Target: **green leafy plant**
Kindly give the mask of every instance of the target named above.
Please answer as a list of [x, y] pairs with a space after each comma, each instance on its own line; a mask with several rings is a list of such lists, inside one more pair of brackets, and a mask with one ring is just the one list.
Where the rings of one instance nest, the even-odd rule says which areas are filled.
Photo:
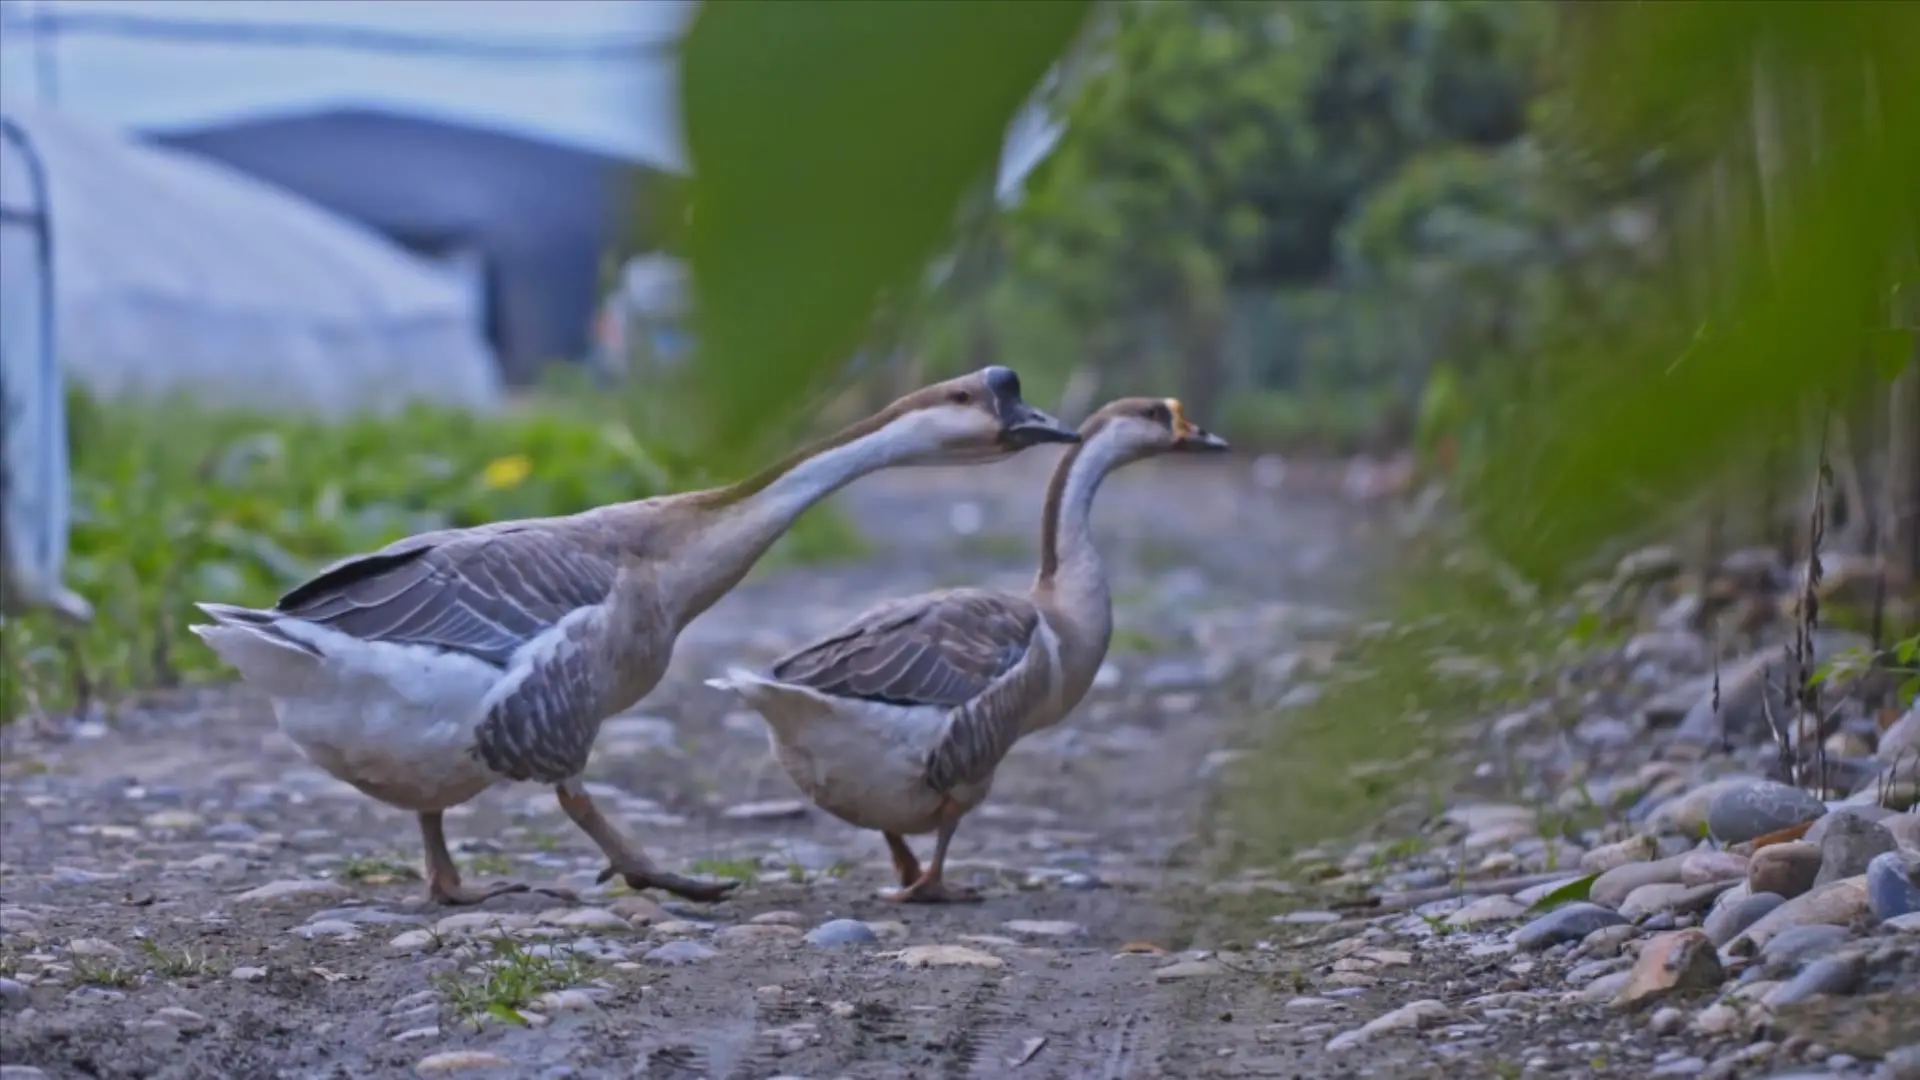
[[464, 971], [438, 977], [432, 981], [446, 1004], [458, 1018], [478, 1026], [486, 1017], [523, 1027], [528, 1022], [518, 1011], [532, 1004], [540, 995], [577, 986], [592, 974], [586, 962], [570, 952], [557, 949], [550, 954], [535, 953], [508, 938], [496, 938], [491, 945], [491, 955], [478, 965], [478, 972]]
[[[644, 446], [619, 418], [581, 398], [548, 395], [496, 417], [425, 407], [338, 422], [200, 409], [187, 402], [110, 402], [75, 393], [69, 402], [73, 444], [73, 527], [66, 579], [99, 610], [94, 625], [74, 633], [39, 615], [7, 620], [0, 630], [0, 717], [69, 708], [82, 698], [228, 676], [216, 657], [186, 632], [199, 599], [264, 606], [301, 578], [336, 558], [373, 549], [413, 532], [564, 513], [722, 481], [686, 456]], [[864, 550], [847, 520], [824, 508], [808, 514], [769, 556], [770, 563], [843, 557]]]

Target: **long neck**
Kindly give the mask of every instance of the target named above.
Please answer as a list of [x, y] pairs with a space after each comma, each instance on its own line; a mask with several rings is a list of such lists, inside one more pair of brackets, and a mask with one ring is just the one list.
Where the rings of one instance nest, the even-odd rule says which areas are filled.
[[1065, 700], [1076, 703], [1086, 692], [1106, 654], [1112, 631], [1111, 599], [1106, 575], [1092, 537], [1090, 518], [1095, 493], [1106, 475], [1125, 461], [1116, 443], [1096, 436], [1071, 448], [1058, 465], [1049, 483], [1043, 515], [1040, 568], [1033, 591], [1036, 600], [1049, 612], [1049, 620], [1060, 640]]
[[905, 460], [921, 450], [909, 424], [889, 424], [886, 415], [873, 417], [792, 455], [772, 467], [737, 484], [693, 495], [685, 505], [693, 519], [675, 544], [664, 586], [665, 598], [678, 626], [684, 626], [739, 583], [779, 537], [809, 508], [858, 477]]
[[1039, 584], [1101, 574], [1098, 552], [1093, 543], [1090, 518], [1095, 494], [1107, 474], [1124, 462], [1117, 442], [1096, 437], [1071, 448], [1058, 464], [1050, 480], [1043, 512]]

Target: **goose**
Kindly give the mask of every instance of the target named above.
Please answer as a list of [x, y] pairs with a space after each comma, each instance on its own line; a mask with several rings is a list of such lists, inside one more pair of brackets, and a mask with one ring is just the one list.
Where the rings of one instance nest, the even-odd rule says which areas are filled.
[[[1168, 452], [1225, 451], [1227, 442], [1191, 423], [1175, 399], [1129, 398], [1110, 403], [1088, 418], [1051, 476], [1045, 499], [1039, 572], [1025, 594], [978, 588], [945, 589], [877, 603], [839, 630], [782, 657], [764, 675], [736, 666], [706, 684], [740, 697], [766, 721], [773, 755], [803, 793], [823, 809], [851, 825], [883, 833], [900, 883], [888, 900], [935, 903], [977, 899], [977, 893], [942, 881], [948, 848], [961, 818], [987, 797], [997, 766], [1018, 739], [1058, 723], [1083, 699], [1105, 657], [1113, 628], [1108, 583], [1091, 535], [1090, 516], [1094, 495], [1109, 472], [1129, 463]], [[932, 863], [923, 872], [905, 836], [936, 833]]]
[[993, 461], [1039, 443], [1077, 441], [1078, 433], [1023, 401], [1016, 372], [996, 365], [919, 391], [733, 485], [600, 507], [577, 514], [428, 532], [334, 564], [262, 610], [217, 603], [197, 604], [212, 622], [191, 628], [248, 683], [266, 692], [281, 729], [315, 765], [382, 803], [416, 813], [425, 853], [427, 900], [442, 905], [474, 904], [527, 885], [463, 886], [442, 830], [444, 812], [499, 784], [531, 781], [553, 786], [561, 808], [610, 860], [599, 881], [618, 875], [634, 890], [652, 887], [703, 903], [722, 899], [738, 882], [704, 882], [667, 872], [601, 814], [580, 780], [602, 720], [636, 705], [662, 679], [680, 631], [736, 585], [804, 510], [861, 475], [889, 466]]

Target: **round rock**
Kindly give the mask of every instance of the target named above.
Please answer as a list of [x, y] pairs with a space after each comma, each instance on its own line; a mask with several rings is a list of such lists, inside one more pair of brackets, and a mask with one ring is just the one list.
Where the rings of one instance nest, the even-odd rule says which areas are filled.
[[1891, 851], [1877, 856], [1869, 862], [1866, 874], [1868, 907], [1883, 922], [1920, 912], [1920, 854], [1903, 851]]
[[648, 962], [670, 966], [681, 966], [698, 962], [717, 955], [716, 950], [697, 941], [682, 940], [670, 942], [653, 949], [644, 955], [643, 959]]
[[1714, 910], [1705, 920], [1702, 927], [1717, 948], [1724, 946], [1763, 917], [1782, 905], [1786, 898], [1778, 894], [1762, 892], [1722, 906]]
[[1617, 912], [1589, 903], [1576, 903], [1559, 908], [1535, 919], [1514, 932], [1510, 940], [1515, 947], [1527, 951], [1539, 951], [1561, 943], [1580, 941], [1598, 929], [1627, 922]]
[[821, 947], [874, 943], [878, 940], [877, 935], [863, 921], [848, 919], [837, 919], [826, 922], [806, 933], [804, 940], [810, 945]]
[[1709, 830], [1716, 839], [1725, 844], [1743, 843], [1761, 836], [1815, 820], [1826, 813], [1826, 805], [1812, 794], [1793, 786], [1773, 781], [1753, 781], [1722, 790], [1709, 805], [1707, 819]]
[[1828, 816], [1822, 823], [1827, 827], [1820, 842], [1821, 866], [1814, 885], [1857, 876], [1866, 872], [1867, 866], [1876, 856], [1895, 850], [1895, 839], [1884, 827], [1862, 815], [1849, 811], [1843, 811]]

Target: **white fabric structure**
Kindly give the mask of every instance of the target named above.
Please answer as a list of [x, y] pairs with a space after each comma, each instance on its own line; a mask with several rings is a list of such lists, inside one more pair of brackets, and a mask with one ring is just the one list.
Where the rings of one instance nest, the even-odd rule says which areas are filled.
[[[503, 398], [501, 379], [471, 291], [455, 274], [419, 260], [377, 234], [280, 190], [190, 154], [158, 148], [62, 114], [10, 105], [4, 114], [23, 129], [45, 167], [59, 356], [68, 378], [108, 395], [181, 393], [203, 404], [307, 411], [333, 416], [420, 400], [471, 408], [495, 407]], [[0, 147], [0, 201], [14, 204], [29, 196], [20, 150]], [[9, 258], [0, 286], [12, 293], [24, 267]]]

